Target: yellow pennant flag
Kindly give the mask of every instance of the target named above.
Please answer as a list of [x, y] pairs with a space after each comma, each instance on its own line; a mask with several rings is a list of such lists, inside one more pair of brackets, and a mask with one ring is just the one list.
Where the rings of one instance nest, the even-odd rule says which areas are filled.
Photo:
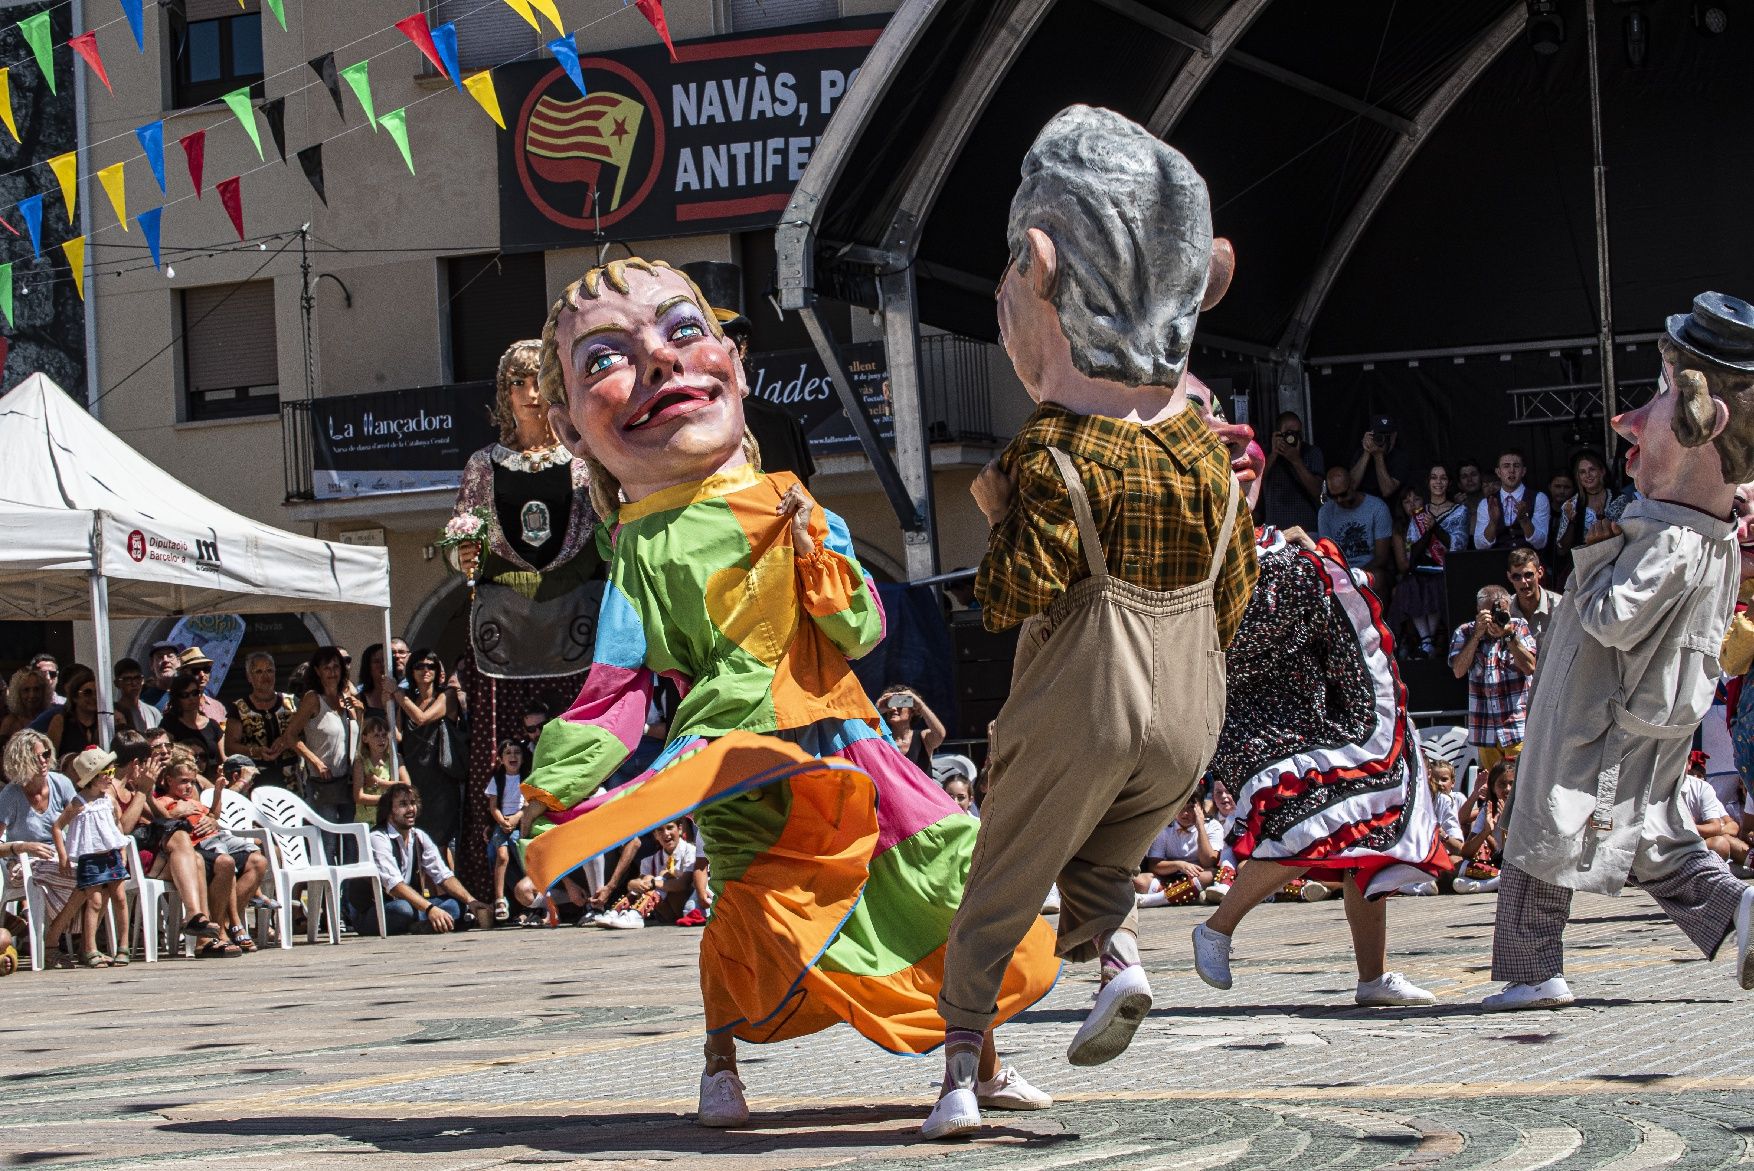
[[64, 199], [69, 224], [73, 223], [77, 197], [77, 151], [70, 151], [47, 160], [58, 179]]
[[86, 240], [83, 235], [65, 241], [61, 246], [70, 265], [78, 294], [84, 300], [85, 261]]
[[9, 79], [9, 68], [0, 68], [0, 117], [16, 142], [21, 142], [18, 132], [12, 107]]
[[505, 0], [505, 3], [534, 29], [540, 32], [540, 25], [531, 8], [531, 0]]
[[552, 24], [556, 30], [564, 36], [565, 30], [554, 0], [525, 0], [528, 6], [543, 14]]
[[486, 69], [464, 79], [464, 85], [474, 98], [502, 130], [507, 127], [501, 110], [491, 72]]
[[96, 172], [107, 195], [118, 220], [125, 231], [129, 230], [127, 224], [124, 162], [119, 162]]

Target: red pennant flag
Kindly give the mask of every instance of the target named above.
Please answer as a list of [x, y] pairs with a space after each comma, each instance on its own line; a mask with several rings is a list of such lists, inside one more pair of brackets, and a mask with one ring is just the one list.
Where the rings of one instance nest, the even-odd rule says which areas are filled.
[[635, 0], [636, 6], [654, 27], [668, 50], [672, 62], [677, 59], [662, 5], [662, 0]]
[[431, 35], [427, 16], [424, 11], [419, 11], [395, 23], [395, 27], [404, 33], [420, 50], [442, 75], [448, 77], [449, 73], [439, 53]]
[[190, 175], [197, 199], [201, 198], [204, 156], [205, 130], [197, 130], [180, 138], [179, 142], [185, 153]]
[[68, 45], [83, 58], [109, 91], [114, 93], [96, 43], [95, 32], [87, 32], [69, 39]]
[[244, 240], [244, 231], [240, 179], [238, 175], [215, 184], [215, 189], [218, 193], [222, 203], [236, 230], [240, 240]]

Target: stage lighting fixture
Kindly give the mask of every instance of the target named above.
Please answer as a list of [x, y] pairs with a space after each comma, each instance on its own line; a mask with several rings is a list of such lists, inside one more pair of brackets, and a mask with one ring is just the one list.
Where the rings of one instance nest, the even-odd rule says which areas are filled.
[[1625, 54], [1628, 65], [1633, 68], [1641, 68], [1645, 63], [1647, 57], [1649, 40], [1649, 23], [1642, 11], [1634, 10], [1626, 14], [1623, 21]]
[[1548, 56], [1556, 53], [1565, 39], [1564, 19], [1558, 14], [1557, 0], [1527, 0], [1528, 14], [1526, 28], [1531, 48], [1537, 55]]
[[1692, 18], [1696, 29], [1706, 36], [1717, 36], [1727, 29], [1727, 12], [1723, 4], [1709, 3], [1704, 0], [1695, 0], [1692, 10]]

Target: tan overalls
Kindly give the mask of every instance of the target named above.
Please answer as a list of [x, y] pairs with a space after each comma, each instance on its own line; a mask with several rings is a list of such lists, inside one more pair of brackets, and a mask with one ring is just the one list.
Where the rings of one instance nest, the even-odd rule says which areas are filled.
[[1239, 502], [1239, 484], [1231, 475], [1227, 507], [1207, 577], [1195, 585], [1158, 593], [1111, 576], [1081, 478], [1064, 451], [1048, 448], [1072, 501], [1090, 576], [1071, 585], [1045, 613], [1024, 623], [1010, 692], [994, 731], [1000, 761], [994, 786], [981, 806], [981, 825], [965, 891], [949, 935], [939, 1008], [949, 1027], [984, 1031], [990, 1024], [1006, 967], [1057, 880], [1061, 901], [1058, 953], [1074, 961], [1095, 958], [1099, 941], [1118, 928], [1137, 932], [1134, 875], [1151, 842], [1184, 805], [1214, 751], [1225, 713], [1225, 665], [1212, 594], [1230, 542]]

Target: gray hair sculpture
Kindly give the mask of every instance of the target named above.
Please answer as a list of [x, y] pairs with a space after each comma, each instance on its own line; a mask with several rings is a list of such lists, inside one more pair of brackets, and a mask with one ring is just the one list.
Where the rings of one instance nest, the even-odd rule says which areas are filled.
[[1021, 183], [1011, 203], [1007, 233], [1009, 250], [1021, 273], [1030, 260], [1024, 237], [1030, 228], [1040, 229], [1054, 241], [1059, 274], [1052, 296], [1077, 369], [1085, 375], [1132, 385], [1176, 385], [1184, 371], [1207, 280], [1213, 245], [1209, 196], [1203, 179], [1184, 156], [1135, 123], [1110, 110], [1074, 104], [1047, 122], [1023, 161]]

